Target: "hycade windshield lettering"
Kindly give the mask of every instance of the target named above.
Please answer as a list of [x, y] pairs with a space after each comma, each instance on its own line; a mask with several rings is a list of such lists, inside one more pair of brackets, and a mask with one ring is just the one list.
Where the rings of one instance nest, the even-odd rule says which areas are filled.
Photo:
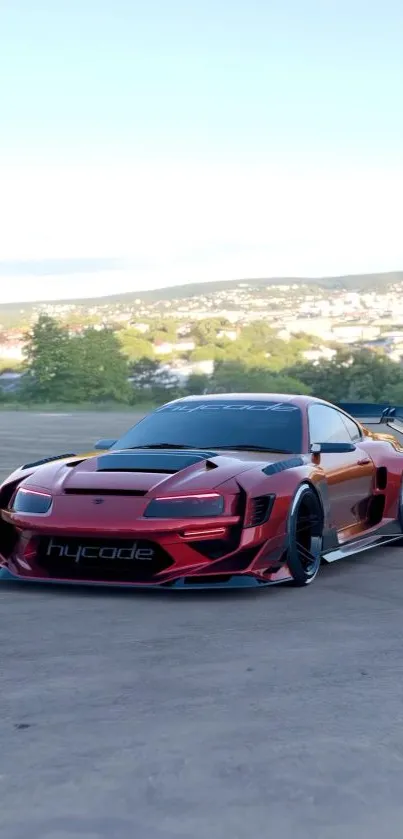
[[261, 412], [276, 411], [299, 411], [298, 407], [289, 403], [280, 403], [253, 402], [243, 403], [238, 401], [232, 402], [206, 402], [193, 402], [165, 405], [157, 409], [156, 413], [166, 412], [175, 413], [192, 413], [200, 411], [212, 412], [223, 411], [257, 411]]
[[256, 449], [294, 453], [302, 453], [302, 430], [303, 426], [301, 409], [292, 401], [222, 397], [224, 398], [185, 399], [169, 403], [157, 409], [142, 420], [117, 442], [113, 448], [118, 449], [165, 446], [170, 447], [185, 447], [200, 450], [216, 450], [221, 448]]

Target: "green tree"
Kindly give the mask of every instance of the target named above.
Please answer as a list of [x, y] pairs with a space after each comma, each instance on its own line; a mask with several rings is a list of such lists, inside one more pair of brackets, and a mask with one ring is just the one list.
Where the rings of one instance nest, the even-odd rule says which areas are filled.
[[313, 395], [337, 403], [345, 401], [364, 401], [373, 402], [392, 401], [394, 397], [403, 391], [403, 367], [384, 356], [366, 349], [352, 350], [344, 349], [339, 350], [332, 360], [317, 364], [298, 363], [287, 369], [287, 373], [298, 378], [310, 388]]
[[211, 377], [206, 374], [200, 373], [192, 373], [188, 378], [185, 389], [187, 394], [193, 395], [192, 394], [196, 395], [203, 394], [209, 391], [211, 386]]
[[192, 362], [196, 362], [215, 359], [217, 353], [217, 349], [214, 345], [206, 344], [207, 345], [198, 346], [192, 351], [189, 354], [189, 360]]
[[242, 392], [249, 393], [253, 392], [266, 393], [274, 392], [281, 393], [309, 393], [309, 387], [296, 378], [289, 375], [274, 372], [266, 367], [250, 367], [239, 361], [231, 361], [227, 362], [217, 362], [214, 373], [210, 382], [210, 388], [212, 392]]
[[158, 401], [165, 401], [180, 394], [180, 389], [178, 385], [178, 381], [174, 374], [162, 367], [157, 360], [145, 357], [131, 364], [129, 370], [133, 388], [132, 397], [133, 401], [148, 399]]
[[276, 331], [264, 321], [256, 321], [243, 328], [242, 332], [242, 339], [247, 342], [250, 346], [257, 347], [263, 350], [269, 350], [269, 346], [276, 337]]
[[221, 361], [240, 360], [249, 366], [269, 369], [273, 372], [279, 372], [301, 360], [303, 351], [310, 348], [309, 338], [303, 334], [286, 341], [281, 339], [273, 329], [263, 321], [259, 321], [245, 327], [235, 341], [231, 341], [224, 339], [217, 340], [215, 346], [215, 352], [209, 356]]
[[178, 322], [173, 319], [167, 319], [165, 320], [150, 324], [150, 331], [147, 334], [148, 338], [151, 343], [155, 343], [156, 341], [169, 342], [175, 342], [177, 339]]
[[74, 372], [72, 348], [72, 343], [67, 330], [59, 325], [56, 320], [42, 313], [28, 335], [25, 351], [27, 370], [22, 389], [22, 396], [37, 401], [67, 401], [71, 398], [72, 388], [74, 381]]
[[128, 369], [127, 360], [121, 352], [119, 342], [113, 331], [109, 328], [97, 329], [91, 327], [72, 340], [76, 368], [75, 391], [78, 401], [94, 401], [111, 400], [121, 402], [128, 402], [132, 393], [128, 379]]
[[119, 331], [118, 338], [123, 353], [128, 358], [129, 362], [138, 360], [141, 358], [147, 357], [152, 358], [154, 355], [154, 349], [150, 341], [139, 334], [138, 330], [132, 329], [127, 329]]
[[191, 336], [195, 341], [198, 346], [211, 345], [216, 345], [217, 341], [217, 335], [221, 329], [231, 328], [231, 324], [222, 318], [207, 318], [202, 320], [201, 320], [194, 324], [191, 331]]

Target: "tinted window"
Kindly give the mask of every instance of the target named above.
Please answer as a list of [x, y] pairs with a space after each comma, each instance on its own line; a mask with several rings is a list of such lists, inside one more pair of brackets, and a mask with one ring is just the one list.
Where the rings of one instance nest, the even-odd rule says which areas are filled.
[[362, 439], [362, 435], [360, 430], [356, 423], [350, 418], [343, 415], [343, 421], [346, 427], [350, 437], [352, 441], [358, 441]]
[[300, 409], [294, 404], [263, 401], [225, 399], [215, 401], [201, 400], [175, 403], [159, 408], [136, 425], [115, 444], [114, 448], [126, 448], [157, 445], [165, 443], [173, 445], [184, 445], [197, 448], [210, 449], [225, 447], [247, 446], [268, 448], [293, 453], [301, 453], [302, 443], [302, 415]]
[[351, 438], [344, 423], [342, 415], [336, 410], [323, 405], [314, 405], [309, 408], [309, 430], [311, 443], [340, 442], [351, 442]]

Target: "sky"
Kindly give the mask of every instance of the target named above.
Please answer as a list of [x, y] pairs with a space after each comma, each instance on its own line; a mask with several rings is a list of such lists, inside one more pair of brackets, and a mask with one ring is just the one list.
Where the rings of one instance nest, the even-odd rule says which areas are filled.
[[[401, 92], [403, 80], [403, 3], [399, 0], [205, 0], [39, 0], [0, 0], [0, 301], [114, 293], [186, 282], [280, 276], [319, 276], [403, 269], [401, 206], [403, 191], [403, 113]], [[42, 274], [38, 268], [51, 260], [96, 260], [97, 270]]]

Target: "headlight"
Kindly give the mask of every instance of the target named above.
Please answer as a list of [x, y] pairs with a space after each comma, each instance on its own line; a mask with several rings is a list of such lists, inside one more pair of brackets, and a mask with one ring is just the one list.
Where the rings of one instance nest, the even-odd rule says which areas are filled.
[[224, 508], [224, 498], [216, 493], [207, 493], [209, 494], [192, 495], [158, 498], [150, 502], [144, 513], [144, 517], [169, 518], [194, 518], [205, 517], [207, 518], [222, 515]]
[[21, 488], [16, 491], [16, 493], [11, 504], [11, 510], [18, 513], [35, 514], [45, 514], [50, 510], [52, 503], [52, 496], [38, 491]]

